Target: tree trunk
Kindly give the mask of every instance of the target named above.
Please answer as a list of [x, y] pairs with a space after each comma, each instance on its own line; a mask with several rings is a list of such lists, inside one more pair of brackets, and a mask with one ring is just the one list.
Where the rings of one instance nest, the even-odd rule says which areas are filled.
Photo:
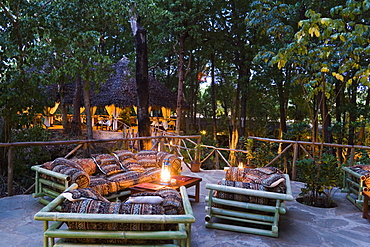
[[184, 48], [186, 37], [186, 35], [181, 35], [179, 38], [180, 47], [178, 75], [178, 86], [177, 105], [176, 112], [177, 116], [176, 121], [176, 128], [175, 133], [180, 136], [182, 117], [182, 109], [183, 91], [184, 73], [184, 65], [185, 61], [184, 54]]
[[[137, 22], [137, 30], [135, 35], [136, 57], [136, 80], [138, 100], [137, 115], [138, 113], [138, 128], [139, 136], [143, 137], [146, 136], [150, 136], [150, 123], [148, 110], [149, 108], [149, 99], [148, 64], [147, 51], [146, 34], [146, 30]], [[151, 140], [146, 140], [141, 143], [143, 150], [149, 150], [151, 147]]]
[[319, 103], [318, 97], [316, 94], [313, 103], [313, 116], [312, 123], [312, 142], [318, 142], [318, 101]]
[[[335, 102], [336, 107], [335, 108], [336, 122], [338, 123], [342, 123], [342, 105], [344, 93], [344, 87], [342, 87], [342, 83], [339, 82], [341, 81], [337, 81], [337, 82], [335, 85], [335, 91], [336, 95]], [[344, 159], [343, 158], [342, 153], [343, 149], [340, 147], [338, 147], [337, 150], [337, 160], [338, 158], [340, 164], [342, 164]], [[343, 142], [343, 132], [341, 131], [338, 133], [336, 133], [337, 135], [338, 136], [336, 141], [338, 144], [342, 144]]]
[[91, 110], [90, 97], [90, 92], [89, 88], [90, 86], [88, 81], [86, 80], [84, 80], [84, 102], [86, 118], [87, 137], [89, 139], [93, 139], [92, 124]]
[[65, 134], [69, 134], [71, 131], [71, 127], [68, 120], [68, 113], [67, 106], [63, 103], [61, 103], [61, 109], [62, 119], [63, 131]]
[[[239, 104], [239, 95], [241, 84], [240, 78], [239, 78], [237, 86], [236, 93], [233, 105], [231, 107], [231, 135], [229, 147], [231, 149], [236, 149], [239, 139], [238, 128], [239, 124], [237, 118], [239, 112], [238, 108]], [[230, 164], [236, 164], [236, 158], [235, 153], [234, 151], [230, 151], [230, 155], [229, 160]]]
[[75, 81], [76, 85], [75, 92], [73, 100], [73, 118], [71, 122], [71, 134], [75, 136], [80, 136], [82, 132], [81, 129], [81, 124], [80, 111], [81, 103], [80, 105], [81, 100], [81, 96], [82, 86], [81, 77], [82, 76], [78, 75], [76, 80]]
[[216, 109], [216, 104], [215, 85], [215, 63], [214, 65], [215, 60], [214, 57], [214, 53], [212, 53], [211, 61], [212, 65], [211, 70], [211, 75], [212, 79], [211, 84], [211, 94], [212, 110], [213, 128], [213, 139], [216, 140], [217, 140], [217, 128]]
[[323, 124], [323, 136], [324, 142], [328, 143], [332, 143], [333, 141], [332, 134], [330, 130], [329, 130], [331, 126], [331, 117], [328, 111], [327, 101], [324, 93], [320, 92], [320, 94], [322, 98], [321, 112]]
[[349, 95], [350, 100], [349, 121], [349, 126], [348, 141], [348, 145], [354, 145], [355, 133], [355, 127], [353, 123], [355, 123], [357, 118], [357, 112], [356, 108], [357, 104], [356, 105], [357, 95], [357, 86], [358, 86], [357, 82], [353, 82], [349, 89], [350, 91], [350, 97]]
[[[363, 117], [365, 121], [362, 121], [361, 124], [359, 135], [357, 139], [358, 139], [357, 145], [362, 145], [366, 142], [365, 141], [366, 124], [368, 116], [368, 112], [369, 111], [365, 110], [363, 114]], [[370, 109], [369, 108], [370, 100], [370, 90], [368, 89], [365, 105], [365, 109]]]

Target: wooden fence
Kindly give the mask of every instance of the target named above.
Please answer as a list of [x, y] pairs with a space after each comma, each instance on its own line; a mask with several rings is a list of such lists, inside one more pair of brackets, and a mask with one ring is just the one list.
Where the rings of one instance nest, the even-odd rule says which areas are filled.
[[[244, 150], [230, 149], [201, 144], [201, 135], [187, 136], [179, 136], [169, 132], [156, 132], [157, 136], [145, 137], [117, 138], [112, 139], [55, 141], [47, 142], [26, 142], [0, 143], [0, 147], [4, 147], [8, 148], [8, 195], [13, 196], [14, 168], [14, 147], [40, 146], [63, 145], [76, 145], [76, 147], [63, 157], [68, 158], [78, 150], [82, 148], [88, 156], [88, 151], [92, 144], [103, 143], [122, 143], [121, 148], [123, 149], [140, 151], [140, 141], [147, 140], [152, 140], [152, 150], [165, 151], [171, 152], [184, 159], [186, 165], [190, 168], [189, 163], [194, 162], [202, 164], [209, 159], [212, 159], [211, 163], [214, 164], [214, 169], [219, 169], [223, 166], [236, 166], [237, 164], [229, 162], [230, 153], [248, 154], [248, 151]], [[352, 145], [347, 145], [328, 143], [320, 143], [300, 141], [284, 140], [255, 137], [249, 137], [249, 139], [265, 142], [282, 144], [286, 144], [285, 148], [274, 157], [266, 166], [270, 166], [290, 150], [292, 154], [291, 173], [292, 180], [296, 180], [296, 162], [299, 157], [299, 149], [301, 149], [307, 157], [311, 158], [315, 157], [312, 151], [320, 147], [330, 147], [338, 149], [342, 149], [343, 157], [348, 157], [345, 161], [351, 166], [354, 164], [356, 152], [358, 149], [370, 150], [370, 146]], [[310, 151], [305, 147], [310, 146]]]

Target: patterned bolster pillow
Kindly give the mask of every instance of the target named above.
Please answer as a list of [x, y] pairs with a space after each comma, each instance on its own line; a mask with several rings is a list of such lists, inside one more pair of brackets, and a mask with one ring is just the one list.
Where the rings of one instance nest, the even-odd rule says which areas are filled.
[[83, 170], [83, 168], [77, 163], [71, 160], [70, 160], [63, 158], [57, 158], [51, 162], [47, 162], [43, 164], [43, 167], [46, 169], [53, 170], [54, 168], [55, 167], [59, 165], [63, 165], [80, 170]]
[[79, 188], [85, 188], [89, 187], [90, 183], [90, 177], [85, 171], [74, 168], [64, 165], [56, 165], [52, 170], [52, 171], [67, 175], [71, 177], [71, 182], [73, 183], [77, 183]]
[[[144, 174], [136, 171], [127, 171], [129, 172], [119, 173], [115, 174], [107, 177], [107, 181], [110, 182], [115, 182], [118, 190], [123, 190], [135, 184], [140, 183], [140, 177]], [[114, 192], [116, 191], [112, 191], [111, 193]]]
[[96, 171], [97, 167], [93, 159], [91, 158], [75, 158], [70, 160], [80, 165], [82, 169], [90, 175], [94, 174]]
[[[60, 158], [59, 157], [56, 161], [44, 163], [42, 166], [43, 168], [69, 176], [71, 177], [71, 182], [73, 183], [77, 183], [80, 189], [81, 188], [85, 188], [89, 186], [90, 182], [90, 176], [76, 163], [75, 162]], [[41, 174], [41, 177], [54, 182], [61, 183], [65, 183], [59, 179], [43, 174]]]
[[[155, 197], [159, 196], [159, 197], [163, 198], [163, 200], [160, 205], [163, 206], [164, 210], [164, 214], [169, 215], [175, 215], [184, 214], [184, 210], [181, 196], [179, 192], [173, 189], [162, 189], [155, 192], [147, 192], [137, 193], [133, 195], [131, 195], [131, 199], [137, 197]], [[130, 199], [126, 200], [129, 201]]]
[[[357, 165], [350, 168], [350, 169], [355, 172], [361, 175], [361, 179], [364, 180], [365, 185], [369, 188], [370, 188], [370, 165]], [[359, 179], [355, 177], [353, 179], [358, 182]]]

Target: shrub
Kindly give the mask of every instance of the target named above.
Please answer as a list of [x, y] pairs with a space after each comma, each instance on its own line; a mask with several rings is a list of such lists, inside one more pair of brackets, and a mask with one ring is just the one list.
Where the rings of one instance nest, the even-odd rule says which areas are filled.
[[305, 183], [305, 187], [301, 189], [301, 193], [298, 195], [302, 196], [303, 203], [311, 206], [328, 207], [333, 203], [332, 197], [331, 195], [333, 188], [338, 186], [340, 182], [341, 175], [340, 168], [337, 163], [336, 157], [332, 155], [324, 153], [321, 158], [321, 160], [318, 156], [316, 160], [310, 159], [304, 159], [296, 162], [297, 172], [297, 180]]

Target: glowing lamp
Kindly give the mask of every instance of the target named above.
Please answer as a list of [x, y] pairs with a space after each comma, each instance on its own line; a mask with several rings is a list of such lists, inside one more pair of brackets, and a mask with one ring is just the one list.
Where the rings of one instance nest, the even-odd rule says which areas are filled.
[[161, 178], [160, 180], [161, 184], [165, 185], [169, 185], [171, 182], [170, 165], [167, 159], [163, 162], [161, 173]]

